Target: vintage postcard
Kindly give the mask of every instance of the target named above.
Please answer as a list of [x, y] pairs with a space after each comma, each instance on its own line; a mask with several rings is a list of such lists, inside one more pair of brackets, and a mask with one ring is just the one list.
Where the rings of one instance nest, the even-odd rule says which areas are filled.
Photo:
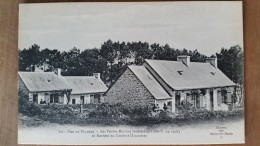
[[244, 62], [242, 2], [238, 1], [212, 2], [204, 1], [202, 2], [141, 2], [55, 3], [20, 4], [19, 9], [19, 40], [18, 101], [18, 144], [100, 145], [119, 144], [221, 144], [244, 143], [245, 139], [244, 116]]

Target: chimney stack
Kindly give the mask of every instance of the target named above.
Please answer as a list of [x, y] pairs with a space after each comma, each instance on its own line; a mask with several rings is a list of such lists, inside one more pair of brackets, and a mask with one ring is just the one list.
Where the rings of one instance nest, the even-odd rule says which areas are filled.
[[98, 79], [100, 79], [100, 73], [93, 73], [93, 76]]
[[61, 76], [61, 68], [58, 68], [54, 70], [54, 72], [57, 76]]
[[217, 68], [217, 58], [216, 57], [212, 57], [210, 58], [206, 58], [206, 63], [209, 63], [216, 68]]
[[186, 66], [190, 66], [190, 56], [184, 55], [179, 55], [181, 56], [177, 56], [177, 61], [183, 62]]

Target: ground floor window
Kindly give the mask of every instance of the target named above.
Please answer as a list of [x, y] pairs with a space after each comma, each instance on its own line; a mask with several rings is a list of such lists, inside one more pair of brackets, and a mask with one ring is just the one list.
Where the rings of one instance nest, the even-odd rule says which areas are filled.
[[227, 104], [228, 100], [227, 102], [227, 91], [225, 90], [221, 90], [222, 102], [223, 103]]
[[100, 94], [95, 94], [94, 97], [94, 103], [100, 103]]
[[99, 94], [91, 94], [90, 97], [90, 103], [100, 103], [101, 101], [101, 95]]
[[76, 104], [76, 99], [72, 99], [72, 104]]
[[50, 103], [59, 103], [59, 98], [57, 93], [53, 94], [50, 94]]

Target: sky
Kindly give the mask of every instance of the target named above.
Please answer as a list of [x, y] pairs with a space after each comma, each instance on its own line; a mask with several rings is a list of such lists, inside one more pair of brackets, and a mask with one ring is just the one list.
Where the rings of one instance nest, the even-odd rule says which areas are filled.
[[242, 3], [238, 1], [228, 2], [153, 2], [147, 3], [143, 2], [97, 3], [70, 3], [24, 4], [20, 4], [19, 9], [19, 40], [18, 47], [21, 49], [30, 47], [33, 44], [38, 44], [42, 48], [57, 49], [61, 51], [67, 51], [75, 47], [83, 50], [85, 49], [100, 48], [102, 43], [110, 39], [113, 41], [127, 42], [138, 41], [145, 41], [150, 44], [154, 43], [158, 43], [162, 45], [169, 44], [171, 48], [181, 49], [185, 48], [189, 50], [197, 50], [206, 55], [211, 55], [220, 51], [222, 47], [229, 48], [235, 45], [240, 45], [243, 49], [243, 36]]

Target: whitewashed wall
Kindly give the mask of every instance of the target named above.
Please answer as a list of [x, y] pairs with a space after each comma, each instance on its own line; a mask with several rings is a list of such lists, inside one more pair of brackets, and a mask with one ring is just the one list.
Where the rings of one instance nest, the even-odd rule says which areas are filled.
[[81, 104], [80, 96], [84, 96], [84, 102], [85, 104], [89, 104], [90, 102], [90, 95], [92, 94], [71, 94], [70, 96], [70, 100], [69, 104], [72, 104], [72, 99], [75, 99], [75, 104]]

